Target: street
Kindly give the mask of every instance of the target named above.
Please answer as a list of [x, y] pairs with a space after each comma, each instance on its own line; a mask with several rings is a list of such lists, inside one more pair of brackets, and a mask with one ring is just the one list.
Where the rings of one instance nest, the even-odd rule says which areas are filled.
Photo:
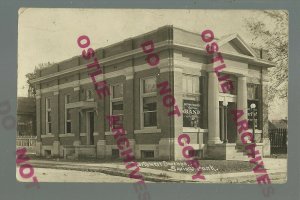
[[[136, 180], [130, 178], [118, 176], [109, 175], [98, 172], [85, 172], [73, 170], [52, 169], [48, 168], [34, 168], [35, 175], [37, 178], [39, 182], [94, 182], [109, 183], [118, 182], [118, 183], [122, 182], [127, 183], [132, 182], [132, 183], [136, 182]], [[32, 179], [25, 179], [20, 176], [19, 172], [19, 168], [17, 166], [16, 174], [17, 180], [21, 182], [32, 182]]]

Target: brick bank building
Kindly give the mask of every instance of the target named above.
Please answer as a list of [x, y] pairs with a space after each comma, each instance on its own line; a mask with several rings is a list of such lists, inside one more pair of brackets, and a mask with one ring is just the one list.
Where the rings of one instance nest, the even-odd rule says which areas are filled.
[[[37, 144], [36, 155], [59, 157], [92, 157], [102, 159], [119, 158], [119, 151], [105, 116], [110, 115], [119, 115], [137, 159], [172, 160], [182, 159], [181, 147], [177, 143], [178, 134], [187, 133], [190, 137], [198, 158], [222, 159], [242, 159], [245, 154], [230, 111], [237, 108], [244, 110], [251, 126], [255, 128], [255, 142], [262, 155], [270, 155], [270, 143], [268, 137], [268, 68], [275, 65], [264, 58], [265, 52], [255, 50], [248, 46], [239, 35], [233, 34], [221, 37], [217, 41], [226, 65], [222, 73], [230, 75], [235, 89], [227, 93], [222, 93], [218, 79], [214, 72], [211, 57], [206, 52], [204, 43], [199, 33], [194, 33], [171, 26], [164, 26], [148, 33], [143, 34], [106, 47], [95, 50], [95, 54], [103, 68], [104, 78], [109, 86], [111, 95], [99, 100], [97, 95], [86, 65], [88, 62], [79, 55], [38, 71], [36, 79], [32, 80], [36, 90]], [[174, 96], [182, 114], [180, 117], [174, 116], [168, 117], [169, 110], [163, 106], [162, 98], [156, 88], [156, 84], [166, 80], [169, 82]], [[146, 61], [146, 57], [140, 45], [148, 40], [154, 40], [155, 52], [159, 55], [160, 61], [156, 67], [150, 67]], [[250, 109], [251, 104], [257, 105], [255, 110]]]

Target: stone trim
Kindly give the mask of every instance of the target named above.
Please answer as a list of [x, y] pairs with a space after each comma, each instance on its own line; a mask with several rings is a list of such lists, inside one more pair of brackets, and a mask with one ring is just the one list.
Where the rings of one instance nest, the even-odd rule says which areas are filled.
[[79, 91], [80, 89], [79, 85], [78, 87], [74, 87], [74, 91]]
[[54, 134], [43, 134], [42, 133], [41, 138], [49, 138], [54, 137]]
[[72, 133], [67, 133], [65, 134], [59, 134], [59, 137], [74, 137], [76, 135]]
[[80, 133], [80, 136], [87, 136], [87, 133]]
[[[148, 70], [149, 70], [149, 67], [147, 63], [141, 65], [129, 67], [125, 69], [123, 69], [108, 73], [104, 74], [102, 74], [102, 76], [97, 77], [97, 81], [101, 81], [110, 78], [114, 78], [120, 76], [124, 76], [124, 71], [124, 70], [128, 69], [133, 68], [132, 72], [129, 72], [125, 74], [126, 77], [134, 76], [134, 73], [137, 72]], [[41, 94], [49, 92], [52, 92], [68, 88], [73, 87], [73, 88], [76, 87], [87, 84], [92, 84], [92, 81], [90, 77], [87, 78], [78, 80], [77, 80], [59, 85], [57, 85], [50, 87], [42, 89], [38, 89], [37, 92]], [[167, 58], [165, 59], [160, 60], [160, 65], [159, 63], [158, 68], [165, 68], [165, 66], [168, 66], [169, 59]], [[171, 71], [173, 70], [168, 70]]]
[[151, 133], [161, 133], [161, 129], [153, 128], [143, 128], [145, 129], [138, 130], [134, 130], [134, 134], [143, 134], [146, 133], [144, 134]]
[[186, 133], [203, 133], [208, 132], [208, 129], [195, 128], [191, 127], [183, 127], [183, 132]]

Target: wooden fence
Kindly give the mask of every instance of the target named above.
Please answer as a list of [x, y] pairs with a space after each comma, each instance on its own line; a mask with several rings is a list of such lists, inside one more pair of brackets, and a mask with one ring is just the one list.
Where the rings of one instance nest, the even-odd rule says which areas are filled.
[[36, 136], [17, 136], [16, 139], [16, 144], [17, 148], [24, 147], [26, 148], [28, 153], [35, 153], [35, 150], [37, 138]]
[[269, 130], [269, 135], [271, 146], [271, 154], [286, 154], [287, 152], [287, 129], [283, 128], [279, 128], [277, 129], [273, 129]]

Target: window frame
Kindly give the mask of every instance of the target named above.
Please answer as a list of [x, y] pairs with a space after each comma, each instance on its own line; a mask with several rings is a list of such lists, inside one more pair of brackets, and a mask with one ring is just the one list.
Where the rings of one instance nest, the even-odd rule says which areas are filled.
[[[140, 78], [140, 117], [141, 129], [157, 129], [158, 125], [158, 118], [157, 105], [158, 107], [157, 100], [157, 86], [155, 92], [145, 93], [144, 92], [144, 82], [145, 80], [155, 78], [155, 84], [156, 82], [155, 87], [157, 83], [157, 77], [155, 76], [146, 76], [148, 77]], [[144, 124], [144, 101], [143, 103], [144, 98], [148, 98], [146, 97], [154, 97], [156, 100], [156, 124], [155, 126], [151, 126], [145, 127]], [[152, 111], [147, 111], [150, 112], [154, 112]]]
[[[49, 113], [51, 117], [51, 105], [50, 98], [48, 97], [45, 98], [46, 115], [46, 134], [52, 134], [52, 123], [53, 122], [49, 121], [48, 115]], [[50, 126], [50, 130], [49, 128]]]
[[[123, 116], [123, 120], [124, 120], [124, 84], [122, 83], [114, 83], [116, 84], [111, 84], [110, 87], [111, 94], [110, 97], [110, 116], [113, 116], [112, 109], [112, 107], [113, 103], [117, 102], [121, 102], [122, 100], [123, 106], [123, 114], [113, 115], [116, 116]], [[118, 97], [114, 98], [114, 86], [118, 86], [116, 85], [122, 85], [123, 92], [122, 96], [123, 95], [122, 97]], [[109, 128], [110, 126], [110, 131], [112, 131], [112, 127], [110, 125]], [[123, 123], [124, 121], [122, 121], [122, 125]]]
[[[249, 101], [255, 101], [257, 106], [256, 108], [257, 110], [258, 115], [257, 118], [257, 127], [254, 129], [258, 130], [262, 130], [262, 123], [263, 125], [262, 118], [263, 118], [262, 113], [262, 86], [261, 84], [253, 83], [247, 83], [247, 109], [250, 108]], [[259, 91], [256, 91], [258, 96], [257, 98], [249, 98], [248, 92], [248, 88], [249, 86], [253, 87], [257, 87], [256, 89]], [[252, 129], [252, 125], [249, 118], [248, 119], [250, 128]], [[248, 112], [248, 117], [249, 115], [249, 110], [247, 110]], [[255, 94], [254, 95], [255, 97]]]
[[[86, 101], [93, 101], [94, 100], [93, 95], [93, 93], [91, 89], [87, 89], [86, 92]], [[90, 99], [89, 97], [89, 91], [91, 95]]]
[[[69, 111], [71, 110], [67, 108], [66, 109], [66, 105], [70, 103], [70, 99], [69, 99], [71, 95], [70, 94], [66, 94], [65, 97], [65, 129], [64, 133], [67, 134], [73, 133], [72, 132], [72, 126], [71, 113], [70, 115], [70, 119], [67, 119], [68, 110]], [[69, 133], [67, 130], [67, 124], [70, 123], [70, 129], [71, 129]]]
[[[199, 127], [188, 127], [184, 126], [184, 124], [183, 120], [184, 120], [183, 115], [182, 117], [183, 128], [203, 128], [204, 122], [204, 118], [203, 114], [204, 110], [203, 106], [204, 100], [204, 77], [203, 75], [199, 75], [187, 74], [183, 73], [182, 76], [183, 76], [182, 81], [182, 103], [184, 103], [184, 99], [185, 100], [197, 101], [197, 98], [200, 104], [200, 114]], [[190, 80], [188, 77], [198, 78], [199, 80], [199, 92], [193, 92], [197, 90], [195, 90], [194, 82], [192, 82], [192, 93], [185, 91], [184, 85], [185, 85], [187, 89], [188, 85], [188, 83], [187, 81]], [[186, 81], [187, 82], [185, 84], [184, 82], [184, 78]], [[183, 114], [184, 115], [183, 111], [182, 112], [182, 116]], [[183, 106], [183, 104], [181, 105]], [[183, 108], [184, 110], [184, 107]]]

